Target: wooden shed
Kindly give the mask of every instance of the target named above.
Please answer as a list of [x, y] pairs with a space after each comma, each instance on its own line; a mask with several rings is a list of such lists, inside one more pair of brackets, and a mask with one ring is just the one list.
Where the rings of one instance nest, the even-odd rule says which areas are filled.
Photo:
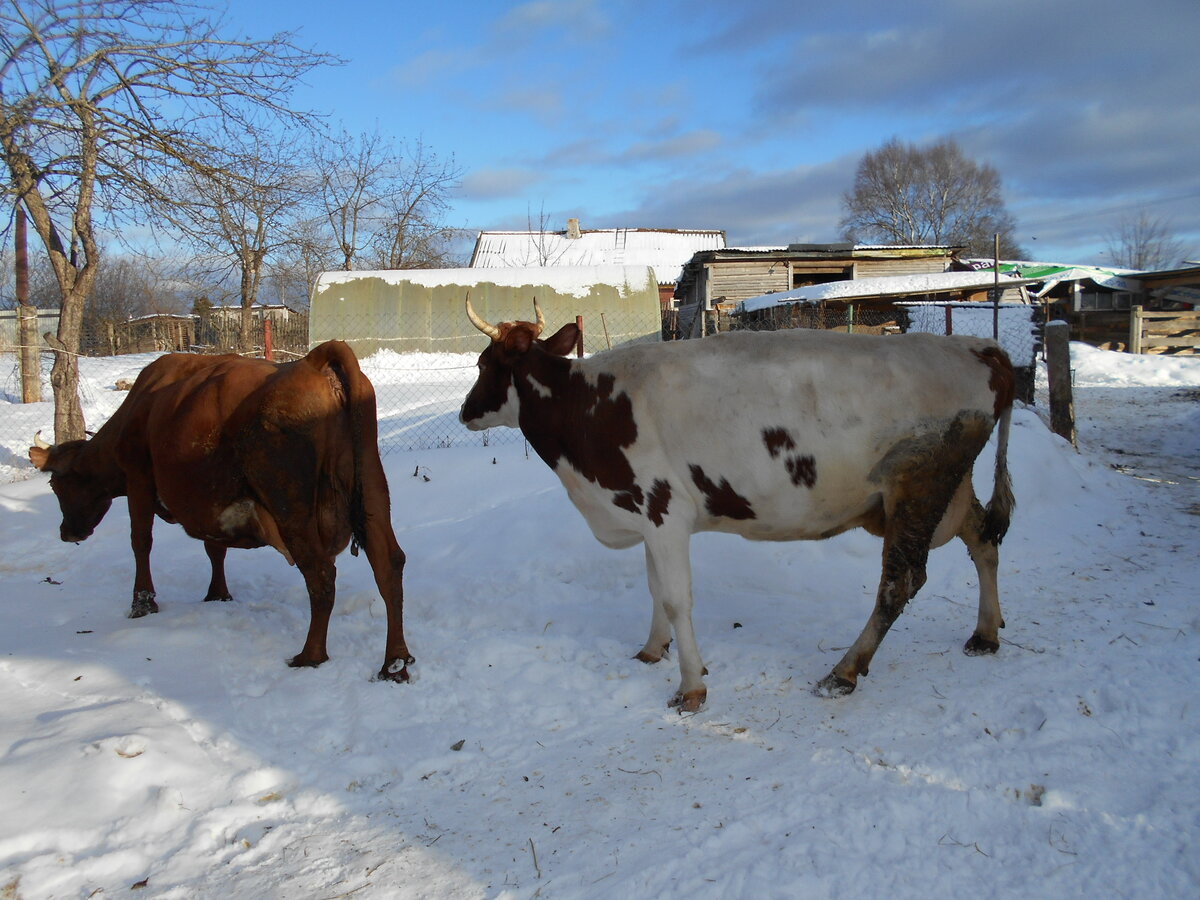
[[685, 267], [675, 293], [680, 312], [681, 323], [690, 322], [692, 326], [683, 325], [684, 336], [697, 336], [710, 330], [710, 320], [718, 310], [732, 311], [737, 303], [757, 297], [827, 283], [880, 277], [943, 273], [964, 248], [959, 246], [902, 246], [831, 243], [827, 244], [792, 244], [785, 248], [747, 249], [730, 248], [697, 253]]

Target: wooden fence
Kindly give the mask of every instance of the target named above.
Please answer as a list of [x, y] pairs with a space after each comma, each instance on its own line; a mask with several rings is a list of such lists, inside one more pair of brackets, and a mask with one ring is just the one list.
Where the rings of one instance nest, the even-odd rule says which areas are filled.
[[1200, 311], [1146, 311], [1140, 306], [1133, 306], [1130, 317], [1128, 349], [1132, 353], [1181, 353], [1194, 354], [1200, 346]]

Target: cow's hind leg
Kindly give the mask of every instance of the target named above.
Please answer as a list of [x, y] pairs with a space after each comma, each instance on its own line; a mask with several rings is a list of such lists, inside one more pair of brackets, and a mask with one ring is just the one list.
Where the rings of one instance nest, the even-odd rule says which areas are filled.
[[335, 600], [336, 568], [333, 557], [306, 546], [299, 553], [294, 543], [289, 542], [289, 547], [297, 565], [304, 577], [310, 600], [310, 624], [305, 643], [301, 651], [287, 663], [292, 667], [316, 667], [328, 660], [327, 645], [328, 626]]
[[211, 565], [211, 572], [210, 583], [203, 601], [228, 601], [232, 599], [229, 589], [226, 582], [224, 566], [227, 550], [225, 546], [209, 541], [205, 541], [205, 549]]
[[958, 535], [966, 546], [977, 571], [979, 582], [979, 604], [977, 624], [972, 636], [966, 642], [963, 649], [965, 653], [972, 656], [992, 654], [999, 650], [999, 629], [1004, 627], [998, 592], [999, 549], [997, 543], [982, 536], [986, 512], [978, 500], [974, 500], [971, 510], [965, 519]]
[[403, 572], [407, 558], [398, 543], [391, 525], [386, 482], [382, 466], [376, 459], [369, 465], [366, 503], [368, 507], [367, 515], [365, 551], [386, 609], [387, 617], [387, 632], [384, 662], [377, 676], [379, 680], [406, 682], [411, 678], [408, 667], [415, 662], [406, 644], [403, 626]]
[[883, 569], [874, 609], [866, 625], [854, 643], [830, 673], [817, 684], [816, 691], [820, 696], [831, 697], [843, 696], [855, 690], [858, 677], [867, 675], [871, 661], [880, 643], [907, 603], [918, 591], [926, 579], [926, 563], [933, 526], [922, 527], [919, 521], [905, 516], [905, 510], [902, 504], [889, 519], [884, 538]]

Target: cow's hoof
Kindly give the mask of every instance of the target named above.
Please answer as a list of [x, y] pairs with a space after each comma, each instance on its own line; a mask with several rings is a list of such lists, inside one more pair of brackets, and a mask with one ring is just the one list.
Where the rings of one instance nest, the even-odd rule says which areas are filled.
[[814, 687], [814, 693], [818, 696], [829, 699], [842, 697], [850, 694], [856, 689], [856, 683], [842, 677], [834, 672], [831, 672]]
[[999, 651], [999, 645], [998, 641], [994, 641], [983, 638], [976, 633], [964, 644], [963, 651], [967, 656], [978, 656], [994, 654]]
[[660, 662], [663, 658], [668, 656], [670, 642], [669, 640], [662, 644], [656, 655], [648, 642], [633, 658], [647, 664], [654, 664]]
[[154, 593], [150, 592], [139, 592], [134, 595], [129, 616], [131, 618], [139, 618], [151, 614], [159, 613], [159, 608], [156, 602]]
[[680, 713], [687, 712], [697, 712], [706, 700], [707, 693], [706, 688], [700, 688], [685, 693], [681, 691], [674, 696], [668, 705], [673, 708], [677, 708]]
[[413, 680], [407, 666], [415, 664], [415, 660], [412, 656], [405, 658], [398, 658], [384, 665], [376, 676], [375, 681], [388, 681], [398, 683], [407, 683]]
[[231, 596], [227, 594], [220, 594], [210, 593], [203, 598], [203, 602], [211, 602], [215, 601], [226, 602], [233, 600]]
[[303, 668], [301, 667], [316, 668], [329, 659], [327, 655], [321, 658], [306, 657], [304, 654], [299, 654], [288, 661], [287, 666], [294, 668]]

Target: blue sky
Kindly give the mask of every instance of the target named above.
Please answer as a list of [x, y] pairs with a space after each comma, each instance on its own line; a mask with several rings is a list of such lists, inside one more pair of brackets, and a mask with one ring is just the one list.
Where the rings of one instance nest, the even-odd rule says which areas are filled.
[[375, 130], [454, 158], [465, 172], [448, 223], [471, 230], [564, 225], [570, 215], [587, 227], [721, 228], [734, 246], [837, 240], [841, 201], [861, 156], [893, 137], [917, 143], [953, 136], [969, 156], [999, 169], [1020, 243], [1038, 260], [1103, 263], [1109, 237], [1123, 217], [1144, 211], [1167, 222], [1195, 259], [1200, 252], [1200, 3], [1195, 0], [1005, 0], [809, 3], [798, 0], [689, 0], [534, 0], [530, 2], [407, 2], [403, 0], [231, 0], [227, 19], [239, 33], [264, 38], [280, 30], [297, 31], [302, 43], [346, 59], [346, 65], [316, 71], [296, 90], [296, 101], [354, 132]]

